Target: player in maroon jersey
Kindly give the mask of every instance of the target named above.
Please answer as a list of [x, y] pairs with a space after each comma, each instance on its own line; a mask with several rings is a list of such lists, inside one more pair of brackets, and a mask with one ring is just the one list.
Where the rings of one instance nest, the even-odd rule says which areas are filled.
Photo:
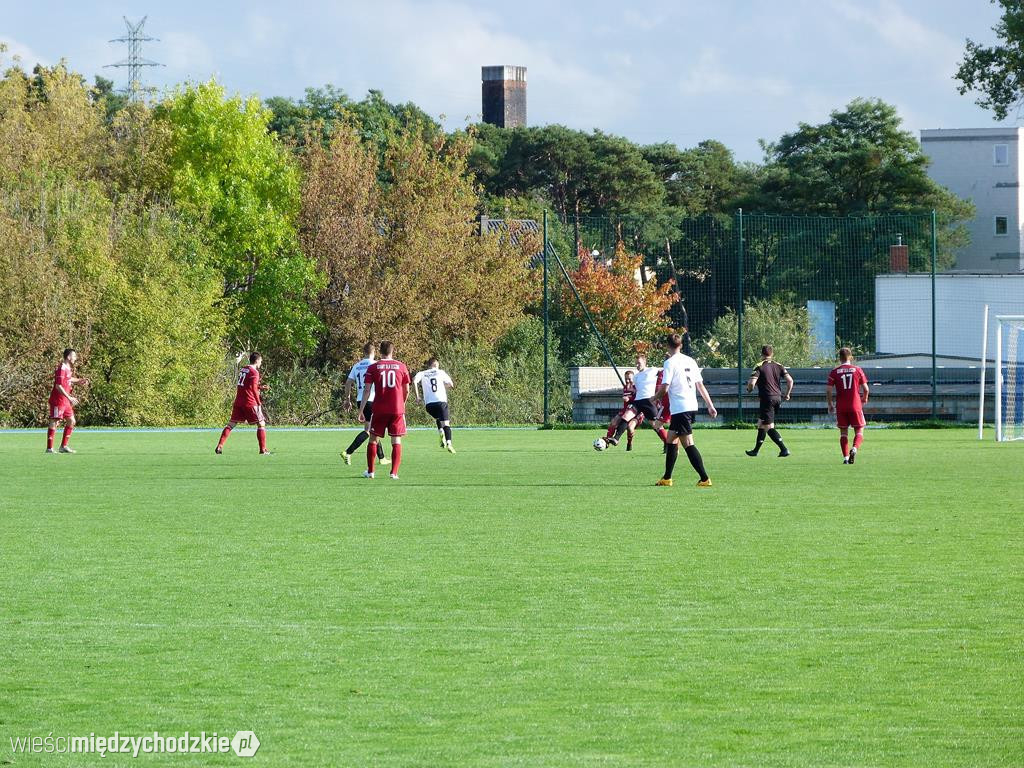
[[75, 377], [73, 367], [77, 360], [77, 352], [73, 349], [69, 348], [64, 350], [62, 362], [55, 370], [53, 386], [48, 401], [48, 424], [46, 453], [54, 453], [53, 446], [57, 424], [63, 420], [65, 425], [59, 450], [62, 453], [75, 453], [68, 443], [76, 423], [74, 407], [80, 401], [72, 395], [73, 385], [79, 383], [88, 384], [88, 379]]
[[[836, 416], [838, 426], [841, 431], [840, 443], [844, 464], [853, 464], [863, 440], [863, 430], [866, 424], [862, 405], [868, 402], [869, 388], [866, 375], [861, 368], [853, 364], [853, 355], [850, 348], [845, 347], [839, 350], [840, 365], [832, 370], [829, 374], [826, 387], [826, 396], [829, 413]], [[855, 431], [853, 445], [850, 449], [848, 438], [848, 429], [852, 426]]]
[[222, 431], [215, 453], [221, 454], [225, 443], [233, 428], [240, 422], [257, 425], [257, 437], [260, 455], [269, 454], [266, 444], [265, 420], [262, 407], [261, 394], [268, 387], [260, 384], [260, 375], [259, 370], [262, 364], [262, 356], [254, 351], [249, 358], [249, 365], [242, 367], [238, 373], [236, 393], [229, 422]]
[[627, 437], [627, 451], [632, 450], [632, 442], [636, 427], [642, 423], [643, 414], [635, 415], [631, 412], [630, 407], [635, 400], [636, 390], [633, 380], [633, 371], [627, 369], [624, 373], [624, 385], [622, 393], [623, 406], [612, 419], [606, 433], [606, 441], [616, 440], [616, 443], [608, 442], [612, 445], [617, 443], [616, 435], [619, 427], [626, 415], [630, 413], [631, 419], [627, 423], [625, 429]]
[[391, 479], [397, 480], [401, 456], [401, 437], [406, 434], [405, 405], [411, 386], [411, 378], [405, 364], [393, 358], [394, 344], [385, 340], [380, 347], [381, 359], [367, 367], [364, 382], [364, 390], [359, 409], [359, 419], [364, 421], [364, 413], [370, 392], [374, 392], [373, 412], [370, 421], [370, 435], [367, 451], [368, 470], [363, 475], [368, 478], [373, 478], [377, 451], [377, 444], [380, 439], [390, 434], [392, 444]]

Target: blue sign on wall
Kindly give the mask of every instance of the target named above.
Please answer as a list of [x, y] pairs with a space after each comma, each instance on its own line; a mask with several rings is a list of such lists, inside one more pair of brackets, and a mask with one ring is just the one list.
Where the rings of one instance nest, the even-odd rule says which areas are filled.
[[829, 360], [835, 355], [836, 347], [836, 330], [835, 303], [830, 301], [822, 301], [808, 300], [807, 307], [810, 323], [811, 349], [813, 356], [817, 359]]

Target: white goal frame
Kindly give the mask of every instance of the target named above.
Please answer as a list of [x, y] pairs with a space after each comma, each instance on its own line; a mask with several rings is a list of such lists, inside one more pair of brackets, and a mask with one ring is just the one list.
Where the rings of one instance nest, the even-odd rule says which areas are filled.
[[1024, 315], [996, 315], [995, 319], [997, 324], [996, 333], [995, 368], [994, 374], [995, 380], [995, 406], [994, 410], [996, 439], [998, 443], [1003, 441], [1002, 396], [1002, 333], [1003, 321], [1014, 321], [1024, 323]]

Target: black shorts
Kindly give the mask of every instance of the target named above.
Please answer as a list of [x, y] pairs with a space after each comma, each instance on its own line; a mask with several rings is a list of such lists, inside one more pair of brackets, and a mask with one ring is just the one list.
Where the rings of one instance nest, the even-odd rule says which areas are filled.
[[630, 407], [635, 413], [643, 415], [647, 420], [652, 421], [657, 420], [660, 414], [660, 406], [652, 399], [635, 400]]
[[363, 408], [363, 413], [365, 422], [368, 426], [372, 418], [373, 410], [373, 401], [367, 402]]
[[680, 413], [673, 413], [670, 420], [669, 431], [681, 435], [688, 435], [692, 434], [692, 427], [697, 415], [697, 411], [691, 411]]
[[439, 401], [432, 403], [426, 404], [425, 408], [428, 414], [436, 420], [445, 421], [450, 420], [448, 402], [444, 401]]
[[770, 399], [760, 399], [759, 410], [759, 420], [765, 424], [774, 423], [776, 412], [781, 406], [781, 398], [772, 398]]

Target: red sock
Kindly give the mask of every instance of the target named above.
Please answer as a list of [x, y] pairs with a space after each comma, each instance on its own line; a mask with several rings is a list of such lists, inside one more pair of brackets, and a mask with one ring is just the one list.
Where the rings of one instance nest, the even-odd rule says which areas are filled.
[[660, 428], [656, 431], [658, 435], [663, 442], [663, 443], [667, 443], [668, 439], [668, 435], [665, 428]]
[[47, 450], [52, 450], [55, 436], [55, 428], [49, 428], [47, 432]]
[[631, 446], [633, 441], [633, 434], [631, 433], [627, 433], [627, 446]]
[[391, 474], [397, 475], [401, 459], [402, 448], [401, 444], [396, 444], [392, 446], [392, 455]]
[[62, 437], [61, 447], [65, 447], [67, 446], [74, 427], [70, 425], [65, 426]]
[[847, 436], [844, 435], [840, 437], [840, 443], [842, 452], [844, 457], [849, 457], [849, 442]]
[[259, 448], [261, 453], [266, 451], [266, 430], [262, 427], [257, 427], [257, 437]]
[[613, 437], [615, 432], [615, 428], [613, 426], [609, 426], [609, 427], [606, 433], [606, 437], [605, 439], [607, 440]]
[[366, 450], [367, 456], [368, 472], [372, 474], [373, 472], [374, 474], [377, 446], [377, 441], [368, 441]]
[[853, 441], [853, 448], [859, 449], [863, 441], [863, 434], [856, 434]]
[[217, 448], [222, 448], [231, 432], [231, 427], [226, 426], [222, 431], [218, 444]]

